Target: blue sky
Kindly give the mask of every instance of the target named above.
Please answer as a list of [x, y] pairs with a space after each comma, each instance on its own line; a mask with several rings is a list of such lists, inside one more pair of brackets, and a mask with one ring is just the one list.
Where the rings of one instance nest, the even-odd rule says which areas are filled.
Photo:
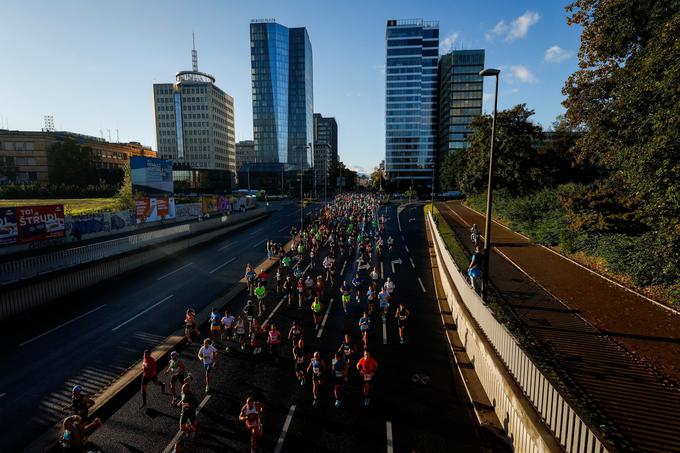
[[[0, 79], [0, 120], [16, 130], [40, 130], [44, 115], [54, 115], [56, 128], [98, 136], [101, 129], [115, 140], [117, 128], [121, 141], [137, 141], [155, 147], [152, 105], [152, 83], [173, 81], [175, 72], [191, 68], [191, 32], [195, 31], [200, 70], [213, 74], [219, 86], [235, 98], [237, 140], [252, 138], [252, 115], [250, 77], [249, 22], [256, 18], [274, 18], [284, 26], [307, 26], [314, 52], [314, 111], [337, 118], [339, 130], [339, 150], [341, 159], [350, 166], [369, 172], [384, 156], [384, 67], [386, 19], [420, 18], [439, 21], [442, 47], [458, 49], [486, 48], [487, 66], [502, 68], [499, 109], [523, 102], [536, 111], [535, 120], [547, 127], [563, 110], [561, 90], [567, 77], [576, 69], [580, 30], [566, 25], [565, 1], [376, 1], [206, 1], [194, 2], [164, 1], [48, 1], [4, 0], [0, 16], [0, 52], [3, 70]], [[492, 85], [485, 86], [485, 109], [491, 108]]]

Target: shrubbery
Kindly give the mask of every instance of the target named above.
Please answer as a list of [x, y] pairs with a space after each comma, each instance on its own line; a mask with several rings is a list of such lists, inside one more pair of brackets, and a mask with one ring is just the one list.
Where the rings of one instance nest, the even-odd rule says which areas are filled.
[[42, 185], [38, 184], [30, 185], [0, 185], [0, 199], [38, 199], [61, 198], [96, 198], [111, 197], [116, 194], [118, 187], [103, 183], [97, 185], [90, 185], [83, 187], [70, 184], [56, 184]]

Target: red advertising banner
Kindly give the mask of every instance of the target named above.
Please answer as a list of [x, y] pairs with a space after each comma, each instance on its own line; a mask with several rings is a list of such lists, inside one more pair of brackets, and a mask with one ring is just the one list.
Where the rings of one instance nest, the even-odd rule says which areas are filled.
[[18, 228], [17, 223], [16, 208], [12, 207], [7, 208], [0, 208], [0, 245], [13, 244], [17, 242], [18, 238]]
[[143, 197], [135, 200], [135, 214], [138, 224], [147, 222], [151, 222], [170, 219], [174, 219], [176, 217], [175, 208], [175, 202], [173, 197]]
[[19, 237], [19, 241], [24, 243], [34, 241], [65, 237], [64, 205], [45, 205], [43, 206], [23, 206], [17, 208], [17, 221]]

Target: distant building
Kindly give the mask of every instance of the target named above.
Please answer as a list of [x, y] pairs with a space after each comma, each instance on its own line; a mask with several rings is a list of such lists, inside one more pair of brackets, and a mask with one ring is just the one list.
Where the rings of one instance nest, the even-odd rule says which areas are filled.
[[236, 173], [234, 106], [233, 98], [215, 85], [215, 78], [211, 75], [198, 71], [195, 48], [192, 53], [193, 59], [193, 70], [177, 72], [175, 83], [161, 83], [153, 85], [154, 105], [154, 113], [156, 128], [156, 141], [159, 157], [172, 160], [180, 164], [187, 164], [196, 169], [216, 169], [228, 171], [235, 177]]
[[281, 163], [248, 163], [239, 167], [238, 180], [238, 189], [263, 190], [270, 194], [283, 194], [287, 192], [290, 186], [295, 180], [295, 176], [298, 172], [294, 171], [290, 172], [285, 170], [285, 164]]
[[301, 166], [306, 169], [312, 164], [311, 151], [308, 146], [313, 143], [313, 67], [312, 48], [306, 28], [288, 28], [270, 20], [255, 20], [250, 25], [253, 120], [255, 150], [258, 162], [284, 163], [290, 168]]
[[471, 132], [469, 126], [473, 118], [482, 114], [483, 92], [483, 77], [479, 76], [479, 72], [484, 68], [485, 53], [484, 49], [454, 51], [442, 56], [439, 61], [439, 160], [441, 161], [449, 154], [468, 147], [468, 138]]
[[317, 188], [326, 184], [326, 179], [334, 165], [338, 163], [338, 150], [337, 123], [334, 117], [324, 117], [318, 113], [314, 113], [314, 163]]
[[45, 184], [49, 183], [50, 168], [48, 162], [48, 151], [56, 143], [71, 140], [78, 145], [92, 148], [97, 168], [107, 169], [123, 168], [129, 165], [129, 156], [143, 156], [156, 157], [156, 152], [151, 149], [136, 142], [122, 143], [110, 143], [101, 138], [68, 132], [21, 131], [7, 130], [0, 130], [0, 165], [0, 169], [4, 166], [13, 167], [16, 171], [16, 175], [11, 181], [6, 177], [0, 176], [0, 183], [36, 183]]
[[432, 187], [432, 182], [437, 136], [437, 73], [439, 41], [439, 25], [437, 21], [417, 20], [388, 20], [386, 31], [386, 171], [390, 180], [396, 181], [398, 187], [405, 189], [411, 186], [422, 189]]
[[192, 168], [187, 164], [173, 164], [173, 180], [175, 193], [221, 194], [230, 193], [235, 186], [231, 172], [214, 169], [196, 169]]
[[244, 141], [240, 141], [236, 143], [236, 168], [239, 169], [243, 164], [253, 163], [257, 162], [255, 151], [255, 146], [253, 140], [246, 140]]

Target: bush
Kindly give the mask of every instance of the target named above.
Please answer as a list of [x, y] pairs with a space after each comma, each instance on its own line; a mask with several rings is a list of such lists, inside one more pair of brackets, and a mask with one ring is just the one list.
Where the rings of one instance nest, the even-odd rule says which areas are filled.
[[82, 187], [68, 184], [57, 184], [43, 185], [39, 184], [27, 185], [0, 185], [0, 199], [38, 199], [61, 198], [105, 198], [113, 196], [117, 192], [117, 187], [102, 183], [98, 185]]

